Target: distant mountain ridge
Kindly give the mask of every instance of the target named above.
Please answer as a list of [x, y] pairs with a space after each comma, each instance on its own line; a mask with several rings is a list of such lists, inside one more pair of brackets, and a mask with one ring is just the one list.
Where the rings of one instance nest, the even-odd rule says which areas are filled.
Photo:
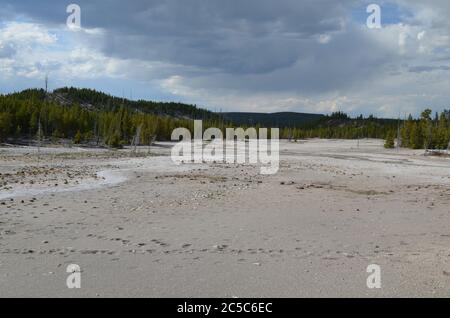
[[121, 108], [125, 108], [132, 112], [162, 116], [167, 116], [176, 119], [190, 120], [194, 119], [211, 120], [217, 123], [233, 126], [253, 126], [287, 128], [294, 127], [308, 129], [319, 127], [332, 127], [352, 125], [360, 126], [373, 121], [383, 124], [397, 122], [392, 119], [378, 119], [371, 116], [367, 118], [350, 118], [346, 113], [338, 112], [329, 115], [298, 112], [279, 112], [269, 113], [247, 112], [214, 112], [189, 104], [177, 102], [163, 102], [143, 100], [132, 100], [114, 96], [92, 89], [85, 88], [63, 87], [47, 93], [42, 89], [29, 89], [7, 95], [23, 100], [48, 101], [66, 107], [79, 106], [83, 109], [95, 112], [100, 111], [116, 111]]
[[47, 100], [68, 107], [78, 104], [81, 108], [92, 111], [113, 111], [125, 107], [133, 111], [162, 116], [169, 116], [174, 118], [189, 119], [216, 120], [222, 122], [228, 122], [236, 126], [253, 126], [257, 125], [267, 127], [301, 127], [312, 126], [317, 124], [325, 118], [325, 115], [293, 112], [259, 113], [245, 112], [233, 112], [217, 113], [189, 104], [173, 102], [162, 102], [143, 100], [132, 100], [114, 96], [92, 89], [85, 88], [63, 87], [47, 93], [42, 89], [30, 89], [11, 94], [21, 99], [30, 99]]
[[318, 114], [291, 112], [260, 113], [244, 112], [228, 112], [226, 113], [221, 113], [224, 119], [234, 123], [235, 125], [252, 126], [258, 125], [266, 127], [300, 127], [313, 125], [318, 123], [324, 119], [326, 115]]

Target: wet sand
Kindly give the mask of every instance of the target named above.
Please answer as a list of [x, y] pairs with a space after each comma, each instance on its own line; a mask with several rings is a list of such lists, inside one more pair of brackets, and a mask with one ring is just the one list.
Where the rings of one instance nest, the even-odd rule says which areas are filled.
[[[144, 148], [136, 156], [128, 150], [115, 152], [83, 149], [42, 149], [38, 157], [34, 148], [0, 148], [0, 296], [116, 297], [361, 297], [450, 296], [450, 158], [424, 157], [422, 151], [384, 149], [380, 140], [351, 141], [333, 140], [309, 140], [296, 143], [282, 142], [280, 146], [280, 169], [277, 174], [264, 176], [256, 166], [216, 163], [175, 165], [170, 161], [170, 147], [153, 147], [149, 156]], [[81, 266], [81, 289], [68, 289], [66, 268], [70, 263]], [[367, 289], [368, 264], [380, 264], [382, 289]]]

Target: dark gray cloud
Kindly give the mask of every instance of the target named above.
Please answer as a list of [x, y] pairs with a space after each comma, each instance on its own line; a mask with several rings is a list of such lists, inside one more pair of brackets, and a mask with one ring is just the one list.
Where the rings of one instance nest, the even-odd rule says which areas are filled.
[[450, 70], [450, 66], [446, 66], [442, 65], [440, 66], [417, 66], [411, 67], [409, 68], [409, 72], [416, 73], [430, 72], [438, 70], [444, 71], [448, 71]]
[[[341, 31], [348, 12], [345, 5], [354, 1], [313, 1], [283, 0], [275, 3], [271, 0], [248, 0], [244, 1], [202, 0], [178, 1], [174, 0], [136, 1], [127, 2], [118, 0], [96, 1], [83, 1], [76, 2], [82, 7], [82, 23], [85, 28], [103, 28], [108, 34], [99, 45], [105, 53], [114, 57], [161, 61], [232, 73], [262, 73], [293, 65], [305, 48], [302, 41], [310, 40], [317, 35]], [[10, 2], [11, 8], [36, 20], [56, 24], [65, 22], [65, 4], [60, 1], [24, 1]]]

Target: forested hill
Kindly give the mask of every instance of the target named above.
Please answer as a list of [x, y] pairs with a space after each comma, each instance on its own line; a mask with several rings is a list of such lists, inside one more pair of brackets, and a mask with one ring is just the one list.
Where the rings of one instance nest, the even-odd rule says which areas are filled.
[[141, 100], [136, 101], [113, 96], [108, 94], [91, 89], [81, 88], [66, 87], [57, 89], [52, 92], [46, 94], [43, 89], [33, 89], [25, 90], [21, 92], [10, 95], [22, 99], [29, 99], [48, 100], [65, 106], [78, 105], [84, 109], [98, 111], [114, 111], [122, 107], [128, 108], [129, 110], [141, 112], [146, 114], [165, 115], [177, 118], [194, 119], [211, 119], [219, 117], [214, 113], [205, 109], [199, 108], [195, 105], [191, 105], [182, 103], [170, 102], [160, 102]]
[[311, 126], [320, 122], [326, 116], [319, 114], [315, 114], [291, 112], [265, 113], [236, 112], [230, 112], [222, 114], [225, 119], [237, 125], [250, 126], [258, 125], [264, 127], [298, 127]]
[[19, 143], [27, 143], [33, 140], [45, 140], [49, 142], [56, 142], [69, 139], [76, 143], [92, 143], [117, 147], [129, 144], [136, 140], [141, 144], [148, 144], [156, 138], [160, 140], [170, 140], [172, 131], [179, 127], [193, 128], [193, 119], [202, 119], [205, 127], [221, 127], [226, 124], [220, 116], [212, 112], [187, 104], [144, 101], [136, 101], [115, 97], [90, 89], [62, 88], [48, 93], [41, 89], [31, 89], [16, 93], [5, 95], [0, 95], [0, 142]]

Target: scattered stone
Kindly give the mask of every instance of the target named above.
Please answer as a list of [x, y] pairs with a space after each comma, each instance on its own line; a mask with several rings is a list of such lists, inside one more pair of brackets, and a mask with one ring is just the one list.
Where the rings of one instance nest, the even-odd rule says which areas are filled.
[[222, 251], [228, 247], [227, 245], [214, 245], [213, 248], [217, 250]]

